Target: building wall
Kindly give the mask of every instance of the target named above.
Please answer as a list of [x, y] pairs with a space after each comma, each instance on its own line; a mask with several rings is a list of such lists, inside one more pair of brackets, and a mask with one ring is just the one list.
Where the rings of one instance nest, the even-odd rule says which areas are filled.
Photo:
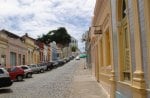
[[33, 55], [33, 64], [37, 64], [40, 63], [40, 54], [39, 50], [34, 50]]
[[[102, 25], [103, 34], [100, 34], [103, 36], [95, 35], [91, 35], [91, 56], [92, 70], [93, 74], [106, 90], [110, 96], [112, 98], [149, 98], [150, 96], [150, 92], [149, 88], [150, 82], [149, 83], [150, 77], [149, 73], [150, 71], [150, 62], [149, 64], [150, 58], [150, 53], [149, 55], [150, 47], [149, 49], [150, 43], [149, 45], [150, 39], [150, 1], [148, 0], [125, 0], [127, 7], [124, 13], [126, 13], [126, 18], [122, 18], [122, 16], [121, 12], [123, 7], [122, 2], [123, 0], [101, 0], [97, 0], [94, 13], [94, 16], [91, 28], [95, 26]], [[128, 36], [128, 40], [129, 48], [128, 47], [129, 53], [129, 57], [127, 62], [126, 60], [126, 47], [122, 44], [126, 44], [124, 42], [126, 36]], [[129, 63], [129, 73], [131, 74], [125, 74], [124, 70], [126, 66], [124, 65]], [[128, 27], [128, 35], [125, 35], [124, 30], [123, 32], [124, 27]], [[108, 16], [111, 16], [110, 21], [112, 22], [104, 22], [106, 21]], [[109, 50], [107, 38], [108, 39], [110, 40], [110, 52]], [[128, 75], [131, 78], [128, 80], [126, 80]], [[109, 39], [106, 32], [110, 32], [109, 35]], [[109, 3], [108, 6], [106, 2], [110, 2]], [[111, 57], [109, 62], [109, 59], [106, 58]], [[109, 8], [109, 4], [112, 6], [110, 7]], [[111, 65], [109, 69], [109, 64]], [[105, 2], [105, 6], [103, 5]], [[109, 75], [109, 77], [106, 76]], [[112, 54], [110, 55], [107, 54]]]
[[57, 60], [57, 47], [55, 42], [51, 42], [50, 44], [51, 48], [51, 60], [53, 61]]
[[[110, 0], [97, 0], [95, 9], [94, 14], [94, 15], [91, 32], [92, 33], [91, 36], [91, 45], [92, 61], [91, 60], [92, 65], [92, 69], [93, 73], [95, 76], [98, 82], [100, 82], [104, 89], [107, 91], [108, 95], [110, 95], [112, 87], [110, 79], [112, 78], [113, 74], [111, 71], [112, 71], [113, 61], [113, 56], [112, 36], [112, 29], [111, 25], [112, 21], [111, 19]], [[103, 34], [93, 34], [95, 33], [98, 28], [100, 28], [102, 32], [101, 33]], [[92, 29], [95, 29], [94, 32], [92, 32]]]
[[[142, 60], [141, 46], [141, 41], [140, 34], [144, 33], [140, 31], [141, 29], [140, 25], [137, 23], [140, 23], [140, 20], [138, 20], [138, 16], [141, 19], [138, 14], [138, 8], [137, 10], [138, 5], [137, 4], [139, 3], [134, 0], [126, 0], [127, 4], [127, 17], [128, 17], [127, 21], [129, 29], [129, 34], [131, 54], [131, 67], [130, 65], [131, 73], [131, 82], [127, 82], [122, 80], [121, 77], [122, 77], [119, 72], [115, 73], [117, 74], [116, 76], [119, 81], [116, 81], [116, 96], [121, 96], [124, 98], [126, 96], [128, 96], [128, 98], [133, 98], [131, 97], [138, 98], [145, 98], [145, 92], [146, 91], [142, 90], [144, 85], [143, 73], [142, 64], [143, 61]], [[117, 10], [122, 8], [119, 0], [117, 0]], [[119, 12], [115, 14], [117, 15], [121, 14]], [[143, 81], [137, 81], [138, 78]], [[118, 69], [120, 67], [121, 65], [118, 65]], [[118, 23], [117, 24], [120, 26], [120, 24]], [[141, 90], [137, 89], [140, 88], [141, 88]], [[119, 76], [120, 74], [120, 78], [119, 80]], [[119, 34], [119, 29], [118, 32]], [[140, 70], [141, 72], [138, 71]], [[116, 21], [118, 22], [118, 20]], [[137, 74], [138, 72], [138, 76]], [[121, 78], [121, 82], [120, 80]], [[119, 98], [121, 97], [117, 97]]]
[[[139, 0], [139, 3], [142, 7], [143, 6], [140, 11], [144, 11], [139, 13], [141, 13], [141, 17], [144, 17], [140, 20], [143, 21], [142, 24], [143, 22], [145, 23], [140, 25], [145, 27], [142, 29], [145, 29], [142, 35], [142, 41], [143, 45], [142, 43], [143, 51], [143, 58], [144, 62], [143, 63], [145, 75], [146, 84], [147, 90], [148, 98], [150, 97], [150, 89], [149, 91], [150, 87], [150, 81], [149, 83], [150, 79], [150, 51], [149, 53], [150, 49], [150, 1], [148, 0]], [[142, 3], [141, 5], [140, 3], [141, 1]], [[144, 12], [144, 16], [143, 14]]]
[[26, 59], [27, 49], [24, 43], [20, 38], [20, 37], [12, 33], [5, 30], [1, 30], [0, 33], [0, 62], [4, 68], [5, 67], [17, 66], [19, 65], [26, 64]]
[[34, 58], [35, 46], [36, 48], [35, 41], [33, 39], [26, 34], [23, 36], [23, 38], [25, 42], [26, 48], [28, 49], [27, 52], [28, 50], [27, 55], [27, 64], [33, 64], [37, 62], [34, 62], [35, 56]]
[[[8, 66], [18, 66], [23, 64], [23, 55], [26, 57], [27, 51], [27, 49], [25, 45], [20, 39], [8, 38], [8, 44], [9, 48], [8, 49], [7, 55], [8, 59], [7, 57], [8, 62]], [[12, 62], [10, 61], [12, 61], [10, 55], [11, 57], [11, 53], [15, 53], [16, 55], [16, 59], [15, 63], [17, 63], [15, 65], [11, 65]], [[25, 65], [26, 63], [26, 58], [25, 59]], [[13, 56], [12, 59], [14, 59]], [[20, 58], [19, 56], [20, 54]]]
[[7, 65], [7, 61], [6, 57], [7, 51], [6, 51], [8, 47], [7, 41], [8, 43], [7, 36], [7, 35], [3, 33], [0, 33], [0, 62], [1, 66], [6, 66]]
[[51, 48], [49, 44], [48, 46], [48, 61], [51, 61], [51, 54], [52, 56], [51, 52]]
[[28, 48], [28, 53], [27, 54], [28, 62], [27, 60], [28, 64], [33, 64], [34, 63], [33, 60], [33, 54], [34, 46], [31, 42], [31, 44], [26, 43], [26, 47]]

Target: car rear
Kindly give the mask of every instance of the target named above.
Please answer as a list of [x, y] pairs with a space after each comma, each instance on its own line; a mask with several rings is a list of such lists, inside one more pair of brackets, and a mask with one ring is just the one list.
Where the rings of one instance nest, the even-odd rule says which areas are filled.
[[32, 69], [28, 66], [26, 65], [20, 65], [22, 66], [18, 66], [20, 67], [24, 70], [25, 74], [26, 79], [27, 78], [31, 78], [33, 73]]
[[30, 64], [32, 65], [27, 65], [32, 69], [33, 73], [39, 73], [40, 72], [40, 68], [36, 65], [38, 64]]
[[12, 67], [7, 69], [8, 73], [9, 71], [9, 75], [11, 79], [11, 80], [16, 81], [14, 80], [21, 81], [24, 79], [24, 70], [20, 67], [14, 66]]
[[49, 70], [53, 69], [53, 62], [48, 62], [47, 65], [47, 70]]
[[8, 87], [12, 85], [13, 83], [11, 80], [11, 79], [8, 72], [3, 68], [0, 68], [0, 87]]

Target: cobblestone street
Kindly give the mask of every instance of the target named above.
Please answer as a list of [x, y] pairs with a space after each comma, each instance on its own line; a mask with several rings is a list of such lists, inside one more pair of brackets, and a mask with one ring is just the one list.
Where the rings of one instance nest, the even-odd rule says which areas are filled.
[[99, 86], [95, 79], [94, 79], [90, 73], [89, 69], [84, 69], [85, 62], [84, 59], [80, 59], [82, 60], [73, 60], [61, 67], [59, 67], [50, 71], [48, 71], [44, 73], [39, 74], [35, 74], [34, 73], [33, 78], [24, 79], [24, 81], [20, 82], [14, 82], [12, 86], [8, 88], [1, 88], [0, 91], [0, 98], [108, 98], [107, 94], [105, 92], [102, 88], [103, 87]]
[[61, 67], [59, 67], [50, 71], [40, 74], [35, 74], [34, 73], [33, 78], [25, 79], [21, 82], [14, 82], [14, 83], [11, 87], [7, 88], [1, 88], [0, 91], [0, 98], [65, 98], [69, 97], [70, 91], [71, 91], [70, 89], [73, 78], [74, 73], [76, 69], [80, 62], [74, 60], [70, 62]]

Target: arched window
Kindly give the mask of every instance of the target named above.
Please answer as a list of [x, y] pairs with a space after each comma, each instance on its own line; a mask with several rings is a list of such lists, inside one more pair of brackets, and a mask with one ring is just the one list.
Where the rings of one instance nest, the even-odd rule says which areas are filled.
[[129, 0], [123, 0], [117, 5], [121, 7], [118, 7], [118, 16], [119, 14], [118, 18], [121, 25], [119, 29], [118, 28], [119, 36], [119, 48], [120, 52], [119, 50], [120, 54], [119, 52], [120, 59], [119, 63], [121, 72], [120, 79], [123, 81], [130, 81], [131, 79], [131, 60], [130, 45], [130, 35], [128, 25], [127, 10], [127, 1]]
[[123, 0], [122, 5], [122, 18], [125, 18], [126, 14], [126, 4], [125, 0]]

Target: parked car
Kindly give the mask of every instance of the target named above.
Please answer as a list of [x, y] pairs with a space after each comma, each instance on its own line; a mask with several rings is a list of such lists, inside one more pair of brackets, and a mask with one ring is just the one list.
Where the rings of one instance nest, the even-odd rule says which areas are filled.
[[72, 60], [74, 59], [74, 56], [70, 56], [69, 59]]
[[78, 56], [74, 59], [79, 60], [80, 60], [80, 57]]
[[69, 62], [71, 60], [68, 58], [64, 58], [65, 63]]
[[58, 62], [58, 66], [64, 65], [65, 63], [65, 61], [60, 59], [61, 60], [56, 61]]
[[65, 58], [62, 60], [66, 63], [67, 63], [67, 59]]
[[41, 73], [44, 73], [46, 71], [47, 67], [45, 64], [41, 63], [39, 64], [38, 65], [38, 66], [40, 70]]
[[68, 63], [70, 60], [70, 58], [69, 57], [66, 58], [67, 60]]
[[32, 69], [33, 73], [39, 73], [40, 71], [40, 69], [38, 65], [36, 64], [30, 64], [32, 65], [27, 65]]
[[53, 62], [48, 62], [47, 64], [46, 62], [47, 70], [49, 70], [53, 69]]
[[13, 83], [9, 75], [9, 74], [6, 69], [2, 68], [0, 68], [0, 88], [3, 87], [8, 87], [12, 85]]
[[22, 81], [24, 78], [24, 70], [20, 67], [15, 66], [11, 68], [8, 68], [7, 70], [9, 73], [11, 80], [13, 80]]
[[57, 68], [59, 63], [57, 62], [59, 61], [52, 61], [53, 63], [53, 68]]
[[27, 78], [31, 78], [33, 73], [32, 69], [28, 66], [26, 65], [20, 65], [22, 66], [18, 66], [20, 67], [24, 70], [25, 74], [26, 79]]

